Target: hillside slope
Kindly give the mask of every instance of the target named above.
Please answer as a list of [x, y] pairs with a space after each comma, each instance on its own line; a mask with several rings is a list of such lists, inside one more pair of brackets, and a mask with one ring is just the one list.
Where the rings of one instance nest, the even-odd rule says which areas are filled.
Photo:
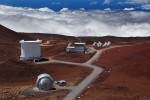
[[0, 43], [7, 43], [5, 42], [9, 43], [7, 42], [12, 43], [13, 42], [18, 43], [19, 40], [24, 39], [28, 39], [28, 40], [32, 38], [29, 38], [29, 37], [22, 34], [20, 34], [5, 27], [1, 25], [0, 26]]
[[85, 95], [83, 100], [130, 100], [149, 100], [150, 96], [150, 72], [149, 74], [150, 68], [150, 52], [149, 54], [150, 48], [150, 43], [142, 43], [144, 44], [140, 44], [131, 46], [126, 46], [110, 49], [106, 50], [98, 60], [94, 63], [106, 69], [109, 72], [107, 72], [101, 77], [96, 80], [92, 85], [93, 87], [90, 88], [84, 95]]

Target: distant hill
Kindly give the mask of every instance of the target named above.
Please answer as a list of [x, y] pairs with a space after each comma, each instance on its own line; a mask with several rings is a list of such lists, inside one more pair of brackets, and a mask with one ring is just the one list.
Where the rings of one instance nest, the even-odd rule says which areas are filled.
[[33, 40], [40, 39], [44, 41], [42, 42], [49, 40], [65, 41], [74, 41], [78, 42], [80, 41], [88, 43], [86, 44], [91, 44], [95, 41], [102, 41], [100, 42], [110, 41], [114, 43], [119, 42], [135, 42], [148, 41], [150, 40], [150, 36], [148, 37], [117, 37], [111, 36], [97, 37], [91, 36], [93, 37], [79, 37], [67, 36], [56, 34], [39, 33], [24, 33], [20, 32], [18, 33], [1, 25], [0, 26], [0, 43], [19, 43], [19, 40], [23, 40], [21, 39], [28, 40]]
[[20, 34], [5, 27], [1, 25], [0, 26], [0, 41], [1, 43], [5, 42], [3, 43], [8, 42], [6, 43], [14, 42], [12, 43], [16, 42], [15, 43], [22, 39], [29, 39], [27, 40], [31, 39], [31, 38], [22, 34]]

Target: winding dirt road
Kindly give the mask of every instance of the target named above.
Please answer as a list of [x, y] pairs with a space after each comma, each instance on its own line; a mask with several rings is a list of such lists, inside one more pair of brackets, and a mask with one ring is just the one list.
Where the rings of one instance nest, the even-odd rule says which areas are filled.
[[54, 60], [42, 62], [38, 62], [37, 64], [42, 64], [53, 63], [68, 64], [73, 65], [86, 67], [92, 69], [93, 69], [92, 73], [88, 76], [77, 86], [75, 86], [72, 90], [71, 88], [71, 92], [63, 99], [66, 100], [75, 100], [77, 97], [78, 96], [94, 81], [104, 70], [104, 69], [98, 66], [92, 65], [93, 62], [99, 58], [102, 52], [102, 50], [95, 50], [96, 52], [94, 56], [86, 62], [84, 63], [80, 63], [70, 62], [62, 61]]

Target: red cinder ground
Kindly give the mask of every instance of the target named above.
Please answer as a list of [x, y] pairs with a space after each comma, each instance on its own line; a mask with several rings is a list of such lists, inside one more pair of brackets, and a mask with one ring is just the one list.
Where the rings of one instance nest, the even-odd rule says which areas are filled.
[[14, 43], [0, 43], [0, 63], [5, 62], [5, 60], [12, 58], [18, 57], [18, 55], [20, 55], [18, 50], [19, 46], [18, 44]]
[[51, 42], [49, 40], [49, 43], [43, 43], [42, 46], [42, 56], [47, 57], [45, 58], [49, 58], [50, 61], [52, 59], [64, 61], [74, 62], [83, 63], [90, 59], [94, 54], [95, 53], [91, 54], [87, 54], [83, 53], [85, 54], [79, 53], [66, 53], [66, 48], [68, 44], [66, 43], [68, 42], [63, 42], [59, 43], [53, 42], [55, 41]]
[[55, 81], [58, 80], [66, 80], [67, 82], [67, 86], [74, 86], [76, 85], [90, 73], [91, 73], [91, 70], [87, 68], [82, 68], [84, 67], [70, 65], [58, 64], [54, 63], [52, 64], [38, 65], [32, 64], [28, 62], [24, 62], [12, 59], [9, 60], [4, 62], [5, 63], [0, 64], [0, 77], [1, 75], [0, 82], [0, 99], [5, 99], [7, 100], [14, 97], [18, 98], [19, 100], [23, 98], [19, 97], [22, 96], [26, 99], [42, 98], [46, 96], [48, 96], [48, 98], [54, 98], [57, 100], [56, 98], [63, 97], [70, 91], [62, 90], [60, 90], [52, 92], [51, 95], [47, 94], [48, 93], [38, 96], [40, 95], [29, 93], [30, 94], [23, 93], [23, 91], [32, 86], [35, 86], [35, 83], [38, 75], [43, 73], [47, 73], [51, 75]]
[[68, 43], [63, 42], [65, 43], [50, 43], [49, 46], [47, 45], [42, 46], [42, 56], [49, 58], [60, 55], [60, 54], [65, 53], [66, 48], [67, 44]]
[[145, 44], [140, 44], [131, 46], [127, 46], [110, 49], [104, 51], [102, 55], [97, 62], [93, 63], [96, 65], [98, 65], [106, 69], [106, 72], [93, 83], [91, 88], [86, 91], [83, 95], [84, 95], [82, 99], [85, 100], [149, 100], [150, 98], [150, 72], [149, 74], [150, 68], [150, 52], [149, 54], [150, 48], [150, 43], [143, 43]]
[[[40, 94], [26, 93], [24, 90], [34, 85], [36, 80], [37, 76], [42, 73], [48, 73], [52, 76], [54, 80], [60, 80], [62, 79], [67, 81], [68, 85], [72, 86], [76, 85], [83, 79], [91, 72], [89, 69], [78, 66], [67, 65], [61, 64], [56, 64], [36, 65], [30, 62], [19, 61], [20, 51], [20, 46], [19, 42], [21, 39], [28, 40], [34, 40], [39, 39], [43, 40], [42, 49], [42, 56], [50, 59], [55, 59], [67, 61], [80, 62], [84, 62], [89, 59], [93, 55], [67, 54], [65, 52], [65, 48], [69, 42], [79, 42], [79, 40], [86, 43], [90, 45], [95, 41], [99, 41], [103, 42], [110, 41], [114, 44], [121, 45], [128, 45], [126, 44], [132, 45], [138, 42], [142, 44], [142, 41], [150, 40], [149, 37], [142, 38], [136, 37], [127, 38], [113, 37], [72, 37], [50, 34], [52, 35], [44, 34], [34, 34], [18, 33], [8, 29], [0, 25], [0, 77], [1, 75], [0, 82], [0, 100], [49, 100], [47, 99], [54, 100], [62, 100], [63, 97], [68, 94], [69, 91], [65, 90], [55, 91], [50, 92], [52, 93], [44, 94]], [[143, 44], [132, 46], [128, 46], [116, 48], [105, 51], [98, 61], [94, 63], [106, 69], [106, 72], [93, 83], [91, 88], [87, 89], [84, 94], [82, 98], [85, 100], [150, 100], [150, 80], [149, 75], [150, 67], [150, 52], [149, 54], [150, 48], [150, 43]], [[107, 71], [110, 70], [110, 73]]]
[[72, 53], [64, 53], [61, 55], [56, 56], [52, 59], [55, 59], [65, 61], [74, 62], [83, 63], [87, 61], [92, 57], [94, 53], [92, 54], [86, 54]]
[[52, 93], [44, 94], [40, 95], [29, 93], [30, 94], [23, 93], [26, 89], [32, 86], [34, 86], [38, 75], [43, 73], [47, 73], [51, 75], [55, 81], [58, 80], [66, 80], [68, 86], [72, 86], [76, 85], [90, 73], [92, 73], [90, 69], [78, 66], [59, 64], [53, 64], [37, 65], [31, 62], [20, 61], [19, 59], [20, 53], [20, 47], [19, 40], [23, 39], [28, 40], [34, 40], [38, 39], [38, 38], [43, 40], [44, 44], [42, 44], [42, 56], [45, 57], [52, 57], [57, 55], [60, 53], [65, 51], [65, 48], [69, 40], [73, 39], [74, 41], [74, 38], [63, 36], [56, 35], [38, 34], [23, 34], [17, 33], [6, 28], [0, 25], [0, 74], [1, 78], [0, 79], [0, 100], [17, 100], [24, 99], [22, 100], [29, 99], [39, 99], [39, 100], [44, 98], [42, 97], [47, 97], [43, 99], [52, 99], [56, 100], [61, 99], [69, 92], [68, 90], [64, 90], [52, 91]]

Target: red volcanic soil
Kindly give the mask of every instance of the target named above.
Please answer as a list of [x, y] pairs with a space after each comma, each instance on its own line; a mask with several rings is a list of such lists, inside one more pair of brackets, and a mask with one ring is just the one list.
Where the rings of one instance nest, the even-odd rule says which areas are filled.
[[[149, 38], [136, 38], [102, 37], [104, 38], [96, 37], [82, 37], [78, 38], [51, 34], [52, 35], [44, 34], [35, 34], [17, 33], [4, 27], [0, 25], [0, 77], [1, 75], [0, 82], [0, 99], [3, 99], [3, 96], [7, 98], [6, 100], [15, 99], [14, 96], [19, 93], [30, 85], [35, 85], [35, 82], [38, 75], [42, 73], [48, 73], [52, 76], [54, 80], [59, 80], [63, 79], [68, 81], [69, 85], [73, 86], [77, 84], [92, 71], [89, 69], [78, 66], [67, 65], [61, 64], [54, 64], [36, 65], [30, 62], [19, 61], [20, 51], [20, 47], [19, 40], [23, 39], [26, 40], [31, 40], [40, 39], [46, 43], [42, 45], [42, 56], [55, 59], [79, 62], [80, 61], [84, 61], [90, 58], [91, 55], [69, 54], [65, 54], [65, 49], [68, 42], [74, 42], [74, 41], [78, 42], [79, 40], [87, 42], [87, 44], [91, 44], [95, 41], [110, 41], [113, 43], [121, 42], [125, 42], [129, 41], [133, 43], [138, 42], [149, 40]], [[110, 73], [106, 73], [101, 77], [96, 80], [93, 85], [85, 94], [85, 100], [126, 100], [134, 100], [132, 99], [139, 100], [145, 100], [150, 98], [150, 85], [149, 76], [150, 76], [149, 72], [150, 60], [149, 62], [150, 54], [149, 56], [150, 47], [149, 43], [145, 44], [139, 45], [117, 48], [105, 51], [100, 59], [95, 64], [103, 67], [106, 69], [112, 69]], [[60, 94], [56, 93], [58, 98], [61, 94], [65, 95], [69, 92], [60, 92]], [[50, 44], [46, 44], [48, 40]], [[21, 95], [23, 99], [24, 96]]]
[[48, 57], [51, 57], [56, 56], [62, 54], [63, 52], [64, 54], [66, 49], [67, 43], [63, 42], [65, 43], [52, 43], [48, 44], [51, 46], [45, 46], [47, 45], [43, 46], [42, 47], [42, 56], [50, 58]]
[[58, 60], [64, 61], [75, 62], [81, 63], [85, 62], [90, 59], [93, 55], [95, 53], [91, 54], [86, 54], [72, 53], [66, 53], [67, 42], [56, 43], [55, 44], [53, 40], [51, 44], [51, 41], [50, 43], [46, 45], [42, 45], [42, 56], [46, 57], [46, 58]]
[[17, 33], [1, 25], [0, 26], [0, 42], [3, 43], [3, 42], [6, 43], [15, 43], [13, 42], [17, 43], [20, 41], [18, 40], [26, 39], [27, 40], [31, 40], [32, 38], [24, 35], [22, 34]]
[[5, 63], [0, 64], [0, 77], [1, 75], [0, 81], [0, 85], [34, 85], [36, 81], [37, 76], [42, 73], [46, 73], [50, 74], [53, 78], [55, 80], [59, 80], [63, 79], [68, 81], [69, 84], [67, 85], [75, 85], [85, 77], [91, 72], [90, 69], [77, 66], [61, 64], [55, 64], [57, 63], [50, 64], [38, 65], [27, 62], [15, 60], [14, 59], [10, 59], [10, 60], [3, 62]]
[[0, 99], [8, 100], [33, 99], [39, 100], [44, 98], [45, 99], [55, 99], [53, 100], [62, 99], [67, 93], [68, 95], [68, 91], [64, 90], [60, 90], [52, 91], [52, 93], [41, 94], [23, 93], [23, 91], [30, 87], [30, 84], [34, 86], [38, 75], [42, 73], [46, 73], [50, 74], [53, 78], [55, 80], [66, 80], [68, 86], [72, 86], [76, 85], [90, 73], [91, 71], [90, 69], [81, 67], [79, 66], [68, 65], [60, 64], [53, 64], [37, 65], [30, 62], [20, 61], [18, 60], [20, 55], [20, 46], [19, 42], [21, 39], [30, 40], [42, 39], [44, 41], [42, 42], [50, 41], [49, 44], [43, 44], [42, 47], [42, 56], [47, 57], [49, 57], [57, 55], [60, 53], [65, 51], [65, 48], [68, 42], [72, 39], [72, 40], [76, 40], [75, 38], [57, 35], [39, 34], [28, 34], [22, 33], [24, 34], [14, 32], [14, 31], [7, 29], [6, 27], [0, 26], [0, 77], [1, 75], [0, 82]]
[[66, 80], [67, 82], [67, 86], [74, 86], [76, 85], [88, 75], [91, 73], [91, 70], [87, 68], [82, 68], [84, 67], [70, 65], [60, 64], [55, 64], [57, 63], [50, 64], [38, 65], [23, 61], [13, 60], [15, 59], [10, 59], [0, 64], [0, 77], [1, 75], [0, 82], [0, 99], [9, 100], [13, 98], [18, 100], [30, 99], [39, 100], [44, 99], [48, 100], [50, 99], [57, 100], [61, 98], [61, 99], [70, 92], [67, 90], [59, 90], [51, 91], [47, 93], [35, 93], [25, 92], [29, 87], [34, 86], [38, 75], [43, 73], [47, 73], [51, 75], [53, 77], [54, 81], [59, 80]]
[[61, 55], [55, 56], [53, 59], [65, 61], [72, 62], [83, 63], [87, 61], [92, 57], [94, 53], [92, 54], [86, 54], [72, 53], [64, 53]]
[[0, 43], [0, 63], [4, 62], [9, 59], [14, 58], [18, 58], [20, 54], [19, 53], [19, 45], [15, 43]]
[[104, 51], [102, 55], [97, 62], [93, 63], [100, 66], [106, 69], [107, 71], [93, 83], [91, 88], [87, 90], [84, 94], [83, 100], [149, 100], [150, 98], [150, 71], [150, 52], [149, 54], [150, 48], [150, 43], [143, 43], [145, 44], [140, 44], [131, 46], [127, 46], [110, 49]]
[[19, 33], [35, 39], [40, 39], [44, 41], [42, 42], [48, 41], [46, 40], [54, 41], [59, 43], [63, 42], [76, 41], [78, 40], [76, 37], [68, 36], [53, 34], [46, 34], [42, 33], [44, 34], [40, 33]]

